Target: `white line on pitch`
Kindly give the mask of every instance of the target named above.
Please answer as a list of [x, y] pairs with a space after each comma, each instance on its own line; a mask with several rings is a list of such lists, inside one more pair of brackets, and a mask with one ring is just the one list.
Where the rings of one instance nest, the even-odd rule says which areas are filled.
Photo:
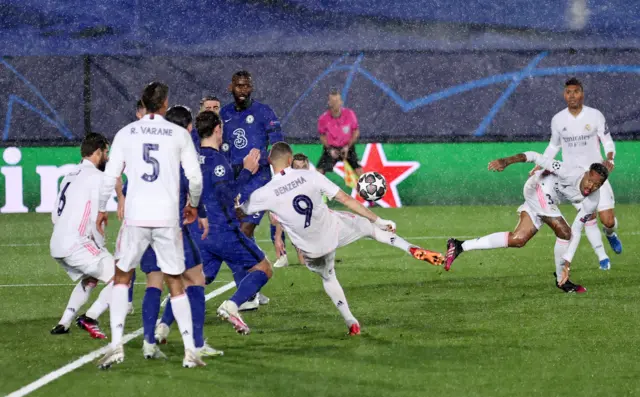
[[[7, 397], [20, 397], [25, 396], [36, 390], [61, 377], [68, 373], [73, 371], [103, 355], [107, 350], [109, 346], [106, 346], [87, 354], [76, 360], [52, 372], [8, 395]], [[205, 301], [222, 294], [227, 291], [235, 287], [235, 282], [231, 282], [214, 290], [205, 296]], [[124, 345], [131, 340], [143, 334], [143, 327], [133, 332], [124, 336], [123, 341]]]
[[[74, 283], [60, 283], [58, 284], [0, 284], [0, 288], [21, 287], [40, 287], [61, 286], [73, 286], [77, 285], [77, 283], [73, 284]], [[136, 282], [135, 285], [146, 285], [146, 283], [144, 282]], [[228, 281], [220, 281], [216, 280], [212, 282], [215, 283], [223, 283]]]

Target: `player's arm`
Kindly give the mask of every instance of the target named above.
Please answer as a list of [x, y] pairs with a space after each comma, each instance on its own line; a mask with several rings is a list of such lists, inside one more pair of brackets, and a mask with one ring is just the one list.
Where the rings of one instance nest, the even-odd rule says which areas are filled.
[[367, 219], [381, 229], [396, 233], [396, 224], [392, 221], [381, 218], [364, 206], [354, 198], [350, 196], [340, 189], [334, 197], [334, 199], [342, 204], [355, 213]]
[[188, 181], [189, 191], [189, 200], [186, 207], [191, 207], [195, 212], [198, 207], [203, 189], [203, 179], [198, 157], [195, 147], [191, 139], [189, 134], [183, 134], [184, 142], [181, 152], [181, 164], [183, 168], [185, 177]]
[[517, 154], [516, 155], [491, 161], [488, 166], [489, 171], [493, 171], [500, 172], [509, 166], [516, 163], [522, 163], [527, 162], [534, 163], [541, 168], [549, 171], [561, 176], [564, 170], [563, 163], [559, 161], [544, 156], [536, 152], [528, 151], [528, 152]]
[[604, 115], [600, 114], [599, 124], [597, 129], [599, 138], [603, 146], [606, 156], [606, 160], [604, 164], [610, 172], [614, 170], [615, 145], [610, 132], [606, 123]]
[[[555, 125], [554, 120], [552, 120], [551, 127], [551, 136], [550, 141], [547, 147], [543, 153], [543, 156], [552, 159], [556, 157], [559, 152], [561, 148], [561, 139], [558, 130]], [[529, 173], [530, 176], [538, 170], [542, 169], [537, 164]]]
[[269, 217], [271, 224], [275, 226], [274, 246], [276, 251], [276, 256], [279, 257], [286, 254], [284, 242], [282, 237], [283, 235], [283, 230], [282, 226], [275, 215], [270, 212]]
[[351, 139], [350, 140], [348, 144], [348, 148], [354, 146], [357, 142], [360, 136], [360, 133], [358, 121], [356, 116], [354, 112], [352, 112], [353, 116], [353, 122], [351, 126], [352, 130], [353, 130]]
[[[61, 197], [62, 191], [63, 190], [59, 188], [58, 194], [57, 194], [53, 208], [51, 215], [52, 223], [54, 225], [55, 225], [59, 217], [58, 213], [59, 203]], [[66, 178], [63, 178], [62, 182], [61, 182], [60, 186], [65, 186], [65, 182]]]
[[281, 124], [273, 110], [267, 107], [265, 111], [265, 130], [267, 134], [270, 145], [279, 142], [284, 141], [284, 134], [281, 127]]
[[97, 227], [97, 220], [99, 212], [97, 204], [100, 198], [101, 181], [97, 180], [93, 185], [91, 193], [91, 201], [90, 222], [92, 226], [92, 235], [93, 239], [99, 247], [105, 247], [105, 235], [100, 233]]
[[119, 137], [117, 133], [111, 148], [107, 165], [102, 177], [102, 183], [99, 191], [98, 202], [98, 209], [99, 213], [96, 220], [96, 231], [104, 236], [104, 227], [108, 224], [108, 219], [106, 211], [107, 204], [109, 200], [117, 182], [117, 178], [121, 176], [125, 165], [124, 156], [124, 149], [121, 145]]
[[119, 176], [117, 179], [115, 190], [116, 188], [117, 204], [117, 215], [119, 220], [122, 221], [124, 218], [125, 200], [124, 185], [122, 176]]

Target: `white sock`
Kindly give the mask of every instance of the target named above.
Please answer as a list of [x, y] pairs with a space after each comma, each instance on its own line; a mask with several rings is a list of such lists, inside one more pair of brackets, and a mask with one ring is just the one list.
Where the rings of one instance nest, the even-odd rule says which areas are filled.
[[414, 246], [394, 233], [388, 232], [375, 227], [372, 237], [377, 241], [400, 249], [408, 253], [410, 248]]
[[176, 297], [171, 297], [171, 303], [175, 319], [183, 339], [185, 350], [190, 350], [195, 351], [195, 347], [193, 337], [193, 327], [191, 309], [188, 298], [186, 294], [182, 294]]
[[554, 258], [556, 269], [556, 275], [558, 283], [561, 280], [564, 267], [565, 260], [562, 258], [569, 246], [569, 240], [565, 240], [557, 238], [554, 248]]
[[348, 326], [357, 322], [356, 318], [354, 317], [349, 308], [347, 300], [343, 290], [336, 276], [335, 269], [327, 279], [323, 278], [323, 285], [326, 292], [336, 306]]
[[84, 286], [81, 280], [74, 288], [69, 299], [67, 306], [59, 322], [61, 324], [68, 328], [76, 315], [79, 309], [86, 303], [90, 296], [91, 292], [95, 286], [95, 284], [90, 283]]
[[602, 236], [600, 231], [597, 225], [597, 219], [589, 220], [585, 225], [585, 232], [587, 237], [599, 260], [600, 261], [608, 258], [605, 250], [603, 244]]
[[498, 232], [486, 236], [471, 240], [464, 241], [462, 244], [463, 251], [477, 250], [490, 249], [500, 248], [504, 248], [508, 247], [509, 232]]
[[125, 321], [128, 309], [128, 290], [129, 288], [127, 284], [118, 284], [112, 287], [112, 293], [110, 307], [110, 321], [112, 338], [111, 347], [114, 348], [121, 344], [124, 332]]
[[608, 228], [604, 226], [603, 225], [603, 230], [606, 236], [610, 237], [615, 234], [618, 228], [618, 223], [617, 218], [618, 217], [614, 218], [614, 225], [612, 228]]
[[86, 316], [92, 319], [97, 320], [107, 309], [111, 300], [112, 296], [113, 282], [111, 282], [105, 286], [100, 293], [96, 301], [92, 305], [87, 312]]

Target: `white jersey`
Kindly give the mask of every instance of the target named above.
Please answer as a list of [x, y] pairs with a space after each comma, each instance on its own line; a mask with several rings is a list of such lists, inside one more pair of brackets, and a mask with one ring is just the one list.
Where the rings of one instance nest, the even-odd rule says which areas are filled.
[[268, 210], [275, 216], [289, 236], [293, 245], [305, 252], [308, 257], [318, 257], [333, 251], [338, 247], [338, 220], [322, 200], [323, 193], [331, 200], [341, 189], [318, 171], [287, 168], [275, 175], [269, 183], [253, 192], [250, 197], [242, 206], [243, 211], [249, 215], [261, 211]]
[[581, 113], [574, 117], [567, 108], [561, 111], [554, 116], [551, 123], [551, 138], [550, 143], [544, 155], [550, 158], [554, 158], [559, 150], [562, 149], [562, 160], [569, 166], [578, 166], [586, 170], [592, 163], [599, 163], [603, 160], [600, 147], [600, 141], [603, 145], [606, 153], [615, 152], [615, 146], [603, 115], [599, 110], [584, 105]]
[[167, 121], [161, 115], [151, 114], [126, 126], [117, 133], [114, 139], [105, 173], [100, 199], [100, 210], [104, 212], [111, 191], [115, 185], [116, 178], [120, 176], [126, 163], [128, 183], [127, 200], [125, 210], [125, 218], [127, 225], [142, 227], [177, 227], [179, 222], [179, 205], [180, 167], [181, 163], [189, 183], [191, 205], [197, 208], [202, 190], [202, 177], [198, 157], [190, 135], [186, 129]]
[[99, 194], [103, 173], [95, 167], [93, 163], [84, 159], [75, 169], [63, 178], [52, 214], [52, 221], [54, 225], [53, 232], [50, 242], [50, 248], [51, 256], [55, 258], [66, 258], [79, 247], [93, 240], [100, 246], [104, 246], [104, 239], [97, 231], [95, 227], [97, 217]]

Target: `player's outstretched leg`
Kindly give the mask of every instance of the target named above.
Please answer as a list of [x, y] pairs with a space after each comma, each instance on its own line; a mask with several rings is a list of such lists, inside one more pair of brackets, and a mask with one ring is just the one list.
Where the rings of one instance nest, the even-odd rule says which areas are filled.
[[87, 278], [80, 281], [74, 288], [69, 299], [67, 306], [58, 324], [51, 330], [51, 334], [64, 334], [69, 332], [70, 325], [79, 310], [88, 300], [92, 290], [97, 284], [97, 280], [93, 278]]
[[77, 326], [87, 331], [92, 338], [97, 339], [105, 339], [106, 335], [102, 331], [99, 326], [98, 318], [107, 310], [111, 299], [113, 284], [113, 282], [109, 282], [102, 290], [99, 295], [97, 300], [92, 305], [86, 313], [78, 317], [76, 321]]
[[439, 266], [444, 263], [444, 257], [441, 253], [428, 250], [412, 244], [401, 237], [394, 233], [382, 230], [374, 226], [372, 236], [377, 241], [398, 248], [410, 254], [416, 259], [427, 262], [433, 265]]
[[602, 235], [600, 230], [597, 224], [597, 219], [593, 219], [585, 223], [585, 233], [594, 251], [598, 257], [600, 269], [603, 270], [610, 270], [610, 260], [604, 248], [603, 243]]
[[512, 247], [513, 248], [519, 248], [524, 247], [529, 240], [535, 235], [538, 230], [528, 213], [525, 211], [520, 212], [520, 219], [518, 224], [513, 232], [501, 232], [495, 233], [472, 240], [463, 241], [452, 238], [448, 240], [447, 245], [446, 260], [444, 270], [449, 271], [454, 261], [463, 251], [480, 250]]
[[622, 253], [622, 244], [617, 234], [618, 224], [617, 218], [615, 216], [613, 209], [612, 209], [599, 212], [600, 219], [603, 225], [603, 231], [611, 247], [617, 255]]

